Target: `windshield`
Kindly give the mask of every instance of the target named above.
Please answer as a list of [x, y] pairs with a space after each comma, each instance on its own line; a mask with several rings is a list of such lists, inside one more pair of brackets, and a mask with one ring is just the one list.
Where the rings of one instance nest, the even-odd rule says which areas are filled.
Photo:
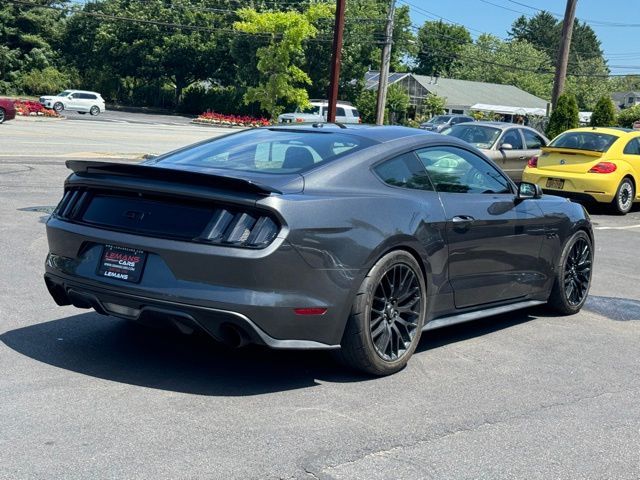
[[448, 122], [451, 118], [451, 116], [439, 115], [441, 116], [436, 116], [427, 121], [426, 123], [431, 124], [443, 124]]
[[304, 109], [298, 108], [295, 111], [295, 113], [302, 113], [306, 114], [319, 115], [320, 113], [320, 106], [313, 106], [313, 105]]
[[500, 134], [501, 130], [497, 128], [485, 126], [476, 125], [469, 123], [463, 123], [447, 129], [441, 133], [453, 136], [469, 143], [477, 148], [484, 149], [490, 149], [494, 145]]
[[590, 132], [565, 132], [554, 139], [549, 145], [549, 147], [575, 149], [600, 152], [606, 152], [618, 138], [617, 136], [602, 133]]
[[64, 97], [68, 96], [71, 92], [72, 91], [64, 91], [60, 93], [56, 96], [60, 97]]
[[181, 165], [190, 167], [220, 169], [275, 174], [288, 174], [310, 169], [317, 165], [331, 161], [350, 153], [367, 147], [376, 143], [370, 140], [336, 132], [317, 132], [284, 130], [256, 129], [211, 140], [185, 148], [158, 159], [159, 166]]

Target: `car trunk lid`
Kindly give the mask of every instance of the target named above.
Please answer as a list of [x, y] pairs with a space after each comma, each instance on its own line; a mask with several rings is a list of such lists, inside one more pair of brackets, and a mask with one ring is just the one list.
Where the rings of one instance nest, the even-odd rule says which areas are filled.
[[603, 156], [603, 152], [565, 148], [551, 147], [543, 147], [540, 155], [538, 159], [537, 168], [543, 170], [577, 173], [586, 173], [594, 166], [601, 161], [601, 157]]

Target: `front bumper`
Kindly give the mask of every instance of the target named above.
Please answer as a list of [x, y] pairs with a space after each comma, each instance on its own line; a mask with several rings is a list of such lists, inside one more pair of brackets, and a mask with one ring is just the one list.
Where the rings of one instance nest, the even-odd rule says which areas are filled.
[[[612, 202], [615, 196], [615, 190], [620, 180], [616, 177], [612, 177], [608, 174], [586, 173], [576, 173], [544, 170], [536, 168], [526, 167], [522, 176], [523, 181], [537, 184], [545, 191], [554, 195], [566, 197], [579, 201], [594, 201], [604, 203], [608, 203]], [[561, 179], [565, 181], [562, 190], [551, 189], [546, 186], [549, 179]]]

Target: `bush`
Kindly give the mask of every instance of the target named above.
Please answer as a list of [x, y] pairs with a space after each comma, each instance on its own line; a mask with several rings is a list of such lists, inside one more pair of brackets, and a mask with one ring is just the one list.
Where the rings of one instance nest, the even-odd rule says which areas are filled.
[[558, 99], [556, 107], [552, 112], [546, 132], [548, 137], [552, 139], [564, 131], [579, 127], [579, 113], [576, 98], [573, 94], [567, 93], [563, 93]]
[[628, 128], [632, 128], [634, 121], [640, 121], [640, 105], [637, 105], [623, 110], [618, 114], [617, 121], [618, 126]]
[[204, 111], [212, 111], [226, 114], [243, 115], [259, 115], [262, 113], [256, 104], [245, 105], [243, 101], [244, 90], [231, 86], [226, 87], [214, 86], [207, 88], [201, 85], [193, 85], [185, 89], [182, 101], [179, 108], [182, 112], [194, 114], [198, 114]]
[[610, 127], [615, 125], [616, 118], [615, 108], [611, 99], [607, 96], [603, 96], [598, 101], [591, 116], [590, 125], [596, 127]]
[[60, 71], [53, 67], [47, 67], [41, 70], [32, 70], [21, 75], [19, 81], [22, 90], [27, 94], [35, 95], [50, 94], [55, 94], [71, 86], [75, 82], [72, 74]]

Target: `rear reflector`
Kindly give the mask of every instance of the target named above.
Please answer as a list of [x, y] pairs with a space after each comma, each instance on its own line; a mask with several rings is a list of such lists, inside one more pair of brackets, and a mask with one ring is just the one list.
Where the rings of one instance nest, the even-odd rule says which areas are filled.
[[538, 156], [532, 156], [528, 161], [527, 166], [530, 168], [537, 168], [538, 158]]
[[600, 173], [605, 174], [615, 172], [617, 168], [616, 164], [609, 162], [600, 162], [597, 164], [589, 170], [589, 173]]
[[323, 315], [327, 312], [327, 308], [315, 307], [309, 307], [307, 308], [300, 308], [294, 309], [294, 312], [298, 315]]

